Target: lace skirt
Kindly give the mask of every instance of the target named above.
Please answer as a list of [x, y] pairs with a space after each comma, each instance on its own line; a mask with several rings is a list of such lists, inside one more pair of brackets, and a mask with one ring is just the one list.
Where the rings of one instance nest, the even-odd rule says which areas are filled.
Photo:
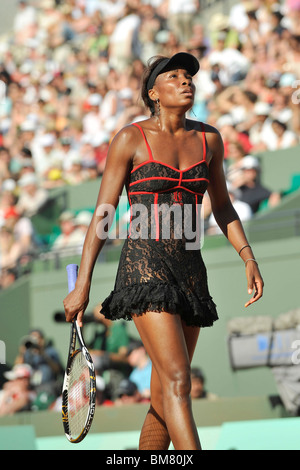
[[182, 240], [161, 240], [157, 241], [140, 239], [136, 240], [130, 238], [125, 241], [121, 255], [114, 289], [103, 302], [101, 312], [107, 318], [111, 320], [123, 319], [128, 321], [132, 320], [132, 315], [141, 315], [147, 312], [166, 312], [170, 314], [179, 314], [186, 325], [204, 328], [212, 326], [218, 317], [215, 303], [209, 293], [206, 268], [204, 264], [200, 250], [187, 250]]

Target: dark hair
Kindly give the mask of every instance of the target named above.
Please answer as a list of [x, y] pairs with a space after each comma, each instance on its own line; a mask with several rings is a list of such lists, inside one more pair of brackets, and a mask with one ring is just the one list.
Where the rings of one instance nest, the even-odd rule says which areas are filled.
[[274, 119], [273, 122], [273, 124], [277, 124], [279, 126], [285, 131], [288, 129], [288, 126], [283, 122], [277, 119]]
[[204, 385], [205, 381], [205, 378], [203, 373], [201, 369], [197, 367], [195, 367], [191, 369], [191, 377], [193, 378], [197, 378], [201, 380]]
[[149, 78], [153, 71], [163, 60], [167, 59], [167, 57], [161, 56], [155, 56], [150, 59], [149, 60], [143, 74], [142, 79], [142, 83], [141, 96], [144, 103], [146, 107], [150, 109], [152, 116], [155, 114], [155, 110], [154, 103], [150, 98], [148, 92], [147, 86]]

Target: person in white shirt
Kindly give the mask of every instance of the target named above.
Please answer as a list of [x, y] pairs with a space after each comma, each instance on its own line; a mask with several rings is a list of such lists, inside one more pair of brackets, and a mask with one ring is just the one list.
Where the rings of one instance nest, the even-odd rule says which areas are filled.
[[123, 17], [117, 21], [113, 32], [109, 40], [109, 61], [111, 66], [120, 72], [131, 63], [134, 58], [140, 55], [139, 46], [138, 33], [141, 22], [141, 19], [137, 11], [129, 5], [126, 5]]
[[[242, 222], [245, 222], [251, 219], [253, 215], [250, 205], [238, 199], [238, 190], [235, 190], [232, 185], [228, 183], [227, 185], [230, 198], [232, 202], [233, 206]], [[221, 234], [222, 232], [217, 224], [213, 214], [210, 215], [208, 222], [208, 227], [207, 234], [212, 235]]]
[[52, 250], [55, 252], [60, 253], [61, 256], [73, 254], [77, 253], [82, 244], [82, 233], [77, 230], [77, 226], [76, 221], [74, 215], [71, 211], [64, 211], [59, 218], [59, 222], [61, 230], [61, 233], [58, 237], [53, 244]]
[[272, 128], [275, 133], [276, 137], [270, 141], [269, 141], [267, 145], [269, 150], [273, 150], [286, 149], [295, 146], [299, 144], [299, 139], [297, 135], [293, 132], [289, 130], [286, 124], [275, 119], [272, 123]]
[[35, 27], [37, 22], [37, 13], [36, 9], [29, 5], [28, 0], [18, 0], [18, 9], [14, 19], [13, 25], [13, 29], [15, 34], [15, 38], [16, 43], [20, 44], [24, 44], [27, 39], [33, 36]]
[[90, 109], [87, 113], [83, 118], [82, 122], [83, 126], [83, 133], [88, 135], [93, 136], [97, 135], [102, 129], [102, 124], [100, 110], [100, 106], [102, 102], [102, 98], [100, 94], [95, 93], [90, 95], [87, 102], [90, 107]]
[[168, 22], [170, 30], [173, 31], [177, 38], [180, 43], [186, 44], [192, 36], [193, 30], [193, 25], [195, 16], [200, 7], [199, 0], [169, 0], [168, 5]]
[[36, 214], [43, 205], [48, 199], [48, 192], [45, 188], [40, 188], [38, 183], [38, 179], [35, 174], [30, 172], [31, 173], [25, 173], [21, 178], [18, 183], [20, 190], [20, 194], [18, 202], [16, 206], [18, 212], [27, 217], [31, 217]]

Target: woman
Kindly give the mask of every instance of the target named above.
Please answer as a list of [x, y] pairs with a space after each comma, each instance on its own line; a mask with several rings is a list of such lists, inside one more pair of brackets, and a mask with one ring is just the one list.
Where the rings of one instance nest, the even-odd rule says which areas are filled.
[[[206, 273], [200, 250], [191, 249], [188, 245], [192, 238], [183, 221], [194, 224], [204, 192], [208, 188], [215, 217], [224, 233], [245, 262], [249, 293], [255, 290], [254, 296], [246, 305], [251, 305], [262, 296], [263, 282], [256, 262], [237, 215], [233, 208], [228, 195], [223, 169], [223, 145], [219, 133], [210, 126], [186, 119], [185, 114], [194, 104], [195, 88], [192, 77], [199, 71], [199, 63], [191, 54], [180, 53], [170, 58], [155, 58], [147, 67], [143, 79], [142, 98], [153, 114], [151, 118], [137, 125], [131, 125], [121, 130], [111, 144], [96, 206], [111, 204], [116, 207], [124, 185], [126, 185], [132, 210], [131, 230], [122, 252], [114, 291], [102, 304], [102, 314], [111, 319], [124, 318], [133, 319], [152, 362], [151, 395], [151, 405], [141, 433], [139, 450], [167, 450], [171, 440], [176, 450], [200, 450], [201, 446], [191, 409], [190, 392], [191, 385], [190, 366], [201, 327], [211, 326], [218, 318], [215, 305], [208, 291]], [[97, 238], [96, 232], [103, 217], [95, 214], [86, 237], [76, 288], [64, 301], [67, 321], [71, 321], [77, 313], [80, 325], [88, 303], [92, 274], [95, 262], [104, 243], [104, 237]], [[167, 220], [161, 212], [161, 207], [186, 209], [188, 216], [180, 220], [174, 215], [174, 221]], [[134, 218], [135, 207], [145, 208], [146, 218]], [[170, 228], [170, 237], [162, 237], [167, 221]], [[183, 228], [183, 235], [178, 236], [179, 228]]]

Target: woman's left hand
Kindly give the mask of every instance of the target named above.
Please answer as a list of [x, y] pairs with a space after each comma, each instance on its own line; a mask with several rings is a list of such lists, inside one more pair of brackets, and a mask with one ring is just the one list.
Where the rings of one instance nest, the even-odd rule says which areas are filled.
[[249, 261], [246, 266], [246, 275], [248, 283], [248, 294], [250, 295], [254, 292], [253, 296], [245, 305], [246, 308], [259, 300], [263, 296], [264, 282], [261, 275], [257, 264], [253, 261]]

